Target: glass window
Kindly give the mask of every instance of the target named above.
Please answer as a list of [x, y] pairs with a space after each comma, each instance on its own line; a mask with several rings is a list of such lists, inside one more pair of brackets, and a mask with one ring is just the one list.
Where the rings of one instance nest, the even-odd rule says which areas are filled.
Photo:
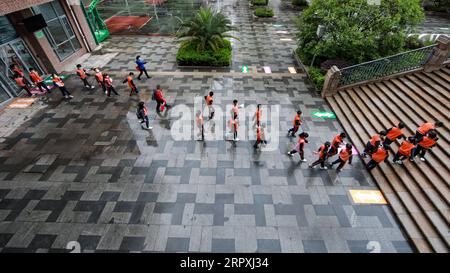
[[1, 32], [0, 39], [0, 44], [2, 44], [10, 41], [18, 37], [18, 36], [15, 30], [10, 22], [6, 16], [0, 16], [0, 34]]
[[47, 23], [47, 26], [44, 31], [49, 41], [55, 52], [61, 61], [67, 58], [77, 51], [81, 48], [80, 44], [75, 34], [59, 1], [55, 0], [55, 1], [44, 4], [38, 6], [33, 8], [33, 11], [37, 14], [42, 13]]

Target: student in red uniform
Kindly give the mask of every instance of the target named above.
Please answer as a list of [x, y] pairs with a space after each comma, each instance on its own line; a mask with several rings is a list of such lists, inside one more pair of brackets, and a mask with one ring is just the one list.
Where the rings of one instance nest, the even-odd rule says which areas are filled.
[[260, 126], [261, 119], [262, 113], [261, 104], [257, 104], [256, 110], [254, 116], [253, 115], [253, 120], [255, 120], [255, 122], [253, 126], [254, 127]]
[[256, 128], [256, 139], [255, 143], [253, 147], [256, 149], [258, 148], [260, 144], [267, 144], [267, 141], [265, 140], [265, 136], [264, 132], [265, 124], [261, 124], [261, 125], [258, 124]]
[[198, 110], [196, 114], [196, 124], [199, 130], [199, 133], [197, 135], [197, 140], [205, 141], [204, 140], [204, 123], [203, 116], [200, 110]]
[[30, 81], [25, 77], [25, 73], [15, 64], [12, 64], [9, 66], [11, 71], [13, 72], [13, 77], [15, 74], [19, 74], [23, 79], [25, 83], [28, 87], [31, 87], [32, 85]]
[[442, 125], [444, 124], [440, 121], [436, 121], [433, 125], [433, 123], [425, 123], [419, 127], [416, 131], [415, 138], [419, 141], [431, 130], [435, 130], [436, 128], [444, 126]]
[[343, 132], [338, 135], [334, 137], [331, 143], [331, 146], [328, 152], [327, 157], [328, 158], [333, 156], [337, 154], [338, 153], [338, 149], [343, 142], [343, 141], [346, 137], [346, 133]]
[[19, 74], [16, 73], [14, 76], [14, 80], [15, 80], [20, 89], [19, 92], [23, 90], [25, 90], [28, 94], [30, 98], [33, 95], [30, 88], [26, 83], [24, 77]]
[[77, 66], [76, 72], [79, 77], [82, 81], [85, 87], [89, 89], [94, 89], [94, 86], [89, 83], [87, 79], [88, 75], [89, 77], [90, 75], [86, 73], [86, 69], [83, 68], [81, 64], [77, 64], [76, 68]]
[[29, 76], [34, 83], [39, 89], [42, 92], [44, 92], [44, 88], [46, 92], [51, 93], [51, 92], [47, 86], [44, 82], [42, 78], [37, 71], [36, 71], [32, 68], [30, 68], [29, 71]]
[[405, 128], [405, 124], [403, 122], [399, 122], [398, 126], [396, 128], [395, 126], [388, 129], [384, 130], [385, 134], [385, 139], [383, 143], [384, 146], [388, 146], [397, 139], [402, 138], [403, 138], [405, 141], [406, 137], [403, 132], [402, 129]]
[[[149, 126], [148, 110], [143, 101], [139, 102], [136, 114], [138, 118], [139, 120], [140, 118], [141, 127], [144, 129], [151, 129], [153, 128]], [[144, 122], [146, 126], [144, 128]]]
[[348, 162], [351, 166], [353, 156], [352, 149], [352, 144], [348, 143], [347, 143], [345, 147], [339, 152], [339, 156], [338, 159], [331, 163], [330, 167], [332, 168], [334, 164], [339, 164], [336, 170], [339, 173], [346, 163], [348, 160]]
[[325, 169], [326, 171], [327, 167], [326, 168], [325, 164], [327, 157], [327, 152], [331, 144], [331, 143], [327, 141], [319, 148], [317, 152], [314, 152], [315, 154], [319, 154], [319, 159], [309, 165], [309, 168], [313, 168], [317, 165], [320, 164], [320, 169]]
[[53, 74], [51, 75], [54, 86], [59, 88], [62, 93], [62, 94], [66, 99], [73, 98], [73, 97], [68, 91], [66, 88], [64, 83], [60, 77], [56, 74]]
[[402, 143], [394, 157], [393, 162], [397, 164], [403, 164], [402, 161], [409, 157], [411, 161], [413, 161], [413, 157], [412, 152], [414, 150], [415, 146], [415, 138], [411, 136], [406, 139]]
[[206, 96], [205, 97], [205, 101], [209, 111], [209, 119], [212, 119], [214, 116], [215, 111], [213, 107], [213, 99], [214, 93], [212, 91], [208, 93], [210, 94]]
[[364, 158], [376, 151], [379, 146], [380, 145], [382, 140], [382, 136], [386, 135], [386, 131], [382, 131], [378, 134], [373, 135], [370, 141], [368, 141], [361, 156], [365, 157]]
[[106, 93], [109, 98], [111, 94], [111, 92], [112, 92], [117, 95], [119, 95], [116, 91], [113, 85], [112, 84], [112, 79], [107, 73], [103, 73], [103, 77], [105, 86], [107, 89], [107, 93]]
[[372, 154], [372, 159], [368, 162], [366, 166], [369, 169], [367, 170], [371, 170], [374, 168], [380, 163], [384, 161], [385, 162], [387, 162], [388, 158], [388, 152], [387, 150], [388, 146], [382, 145], [380, 145], [376, 151]]
[[165, 107], [170, 107], [167, 103], [161, 88], [160, 85], [157, 85], [154, 95], [154, 97], [157, 103], [156, 110], [157, 113], [159, 113], [162, 111], [164, 111]]
[[295, 117], [293, 121], [293, 126], [292, 128], [288, 130], [288, 136], [295, 136], [295, 134], [298, 130], [300, 127], [302, 123], [301, 118], [302, 111], [298, 110]]
[[103, 92], [107, 93], [106, 89], [107, 90], [105, 85], [103, 75], [99, 69], [100, 68], [96, 68], [94, 69], [95, 73], [95, 79], [96, 79], [98, 84], [102, 87]]
[[133, 81], [134, 72], [130, 72], [126, 79], [122, 82], [125, 83], [127, 82], [129, 87], [130, 87], [131, 91], [130, 92], [130, 96], [132, 96], [134, 92], [137, 96], [139, 93], [139, 91], [137, 87]]
[[429, 131], [427, 135], [422, 138], [418, 143], [416, 147], [413, 151], [413, 157], [419, 155], [419, 157], [421, 161], [425, 161], [425, 155], [427, 151], [432, 149], [436, 144], [438, 139], [435, 131], [431, 130], [432, 131]]
[[308, 161], [304, 158], [304, 147], [306, 143], [308, 143], [307, 137], [308, 139], [309, 135], [309, 134], [305, 132], [303, 132], [298, 135], [298, 141], [296, 145], [293, 150], [289, 151], [288, 154], [289, 155], [291, 156], [296, 153], [299, 153], [301, 161], [304, 162]]

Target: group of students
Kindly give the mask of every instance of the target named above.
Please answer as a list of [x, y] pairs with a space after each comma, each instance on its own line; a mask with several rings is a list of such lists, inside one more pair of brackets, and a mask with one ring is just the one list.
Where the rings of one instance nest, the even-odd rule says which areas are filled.
[[[162, 89], [160, 85], [157, 85], [156, 89], [153, 92], [152, 96], [152, 100], [156, 100], [156, 113], [159, 114], [164, 111], [170, 108], [172, 106], [167, 104], [167, 100], [164, 96]], [[149, 116], [148, 118], [149, 113], [148, 109], [145, 105], [145, 102], [141, 101], [140, 101], [137, 108], [136, 113], [138, 120], [140, 120], [141, 126], [144, 129], [152, 129], [154, 128], [149, 125]]]
[[412, 136], [406, 137], [403, 132], [403, 128], [405, 128], [405, 124], [401, 122], [396, 126], [381, 131], [373, 136], [367, 143], [362, 154], [363, 157], [371, 156], [371, 160], [367, 164], [367, 168], [370, 170], [374, 168], [382, 162], [387, 162], [388, 158], [388, 148], [391, 143], [398, 139], [404, 139], [394, 156], [393, 162], [397, 164], [403, 164], [403, 160], [408, 159], [413, 162], [415, 157], [418, 155], [421, 161], [425, 161], [425, 154], [435, 146], [438, 140], [436, 129], [443, 126], [442, 121], [437, 121], [434, 123], [428, 122], [421, 125]]

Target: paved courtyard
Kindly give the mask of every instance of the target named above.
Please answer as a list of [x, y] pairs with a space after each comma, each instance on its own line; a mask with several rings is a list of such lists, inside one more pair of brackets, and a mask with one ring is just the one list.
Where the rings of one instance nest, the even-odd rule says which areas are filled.
[[[104, 46], [103, 51], [118, 53], [102, 68], [113, 75], [120, 96], [108, 98], [98, 90], [83, 91], [79, 80], [72, 78], [65, 82], [76, 98], [64, 102], [56, 91], [42, 104], [46, 105], [12, 133], [0, 139], [0, 252], [67, 252], [66, 246], [69, 241], [79, 241], [82, 252], [371, 252], [371, 246], [379, 244], [381, 252], [413, 252], [388, 205], [363, 205], [354, 203], [349, 193], [350, 189], [378, 189], [358, 157], [338, 175], [332, 170], [307, 169], [307, 163], [299, 163], [298, 157], [288, 157], [286, 153], [296, 141], [285, 136], [297, 108], [304, 112], [302, 130], [310, 134], [310, 142], [306, 147], [306, 157], [309, 162], [316, 159], [313, 151], [342, 130], [337, 120], [316, 118], [311, 115], [313, 111], [330, 111], [328, 107], [308, 81], [304, 73], [290, 74], [287, 67], [295, 67], [291, 52], [296, 43], [279, 41], [283, 37], [293, 37], [292, 14], [278, 8], [277, 23], [254, 22], [246, 1], [221, 1], [224, 11], [232, 16], [234, 23], [241, 26], [240, 41], [234, 42], [234, 59], [230, 71], [195, 72], [177, 68], [174, 61], [177, 46], [170, 37], [111, 37]], [[271, 141], [280, 143], [272, 151], [254, 151], [251, 133], [246, 137], [244, 125], [239, 132], [242, 141], [234, 143], [222, 139], [203, 142], [193, 140], [175, 140], [170, 132], [179, 119], [177, 112], [183, 104], [192, 110], [195, 97], [203, 97], [210, 90], [215, 91], [215, 104], [225, 110], [235, 97], [244, 105], [279, 106], [279, 136]], [[144, 100], [151, 111], [151, 131], [142, 130], [136, 118], [135, 108], [139, 98], [128, 96], [128, 87], [118, 82], [134, 67], [132, 61], [138, 52], [151, 62], [152, 79], [137, 83], [142, 92], [139, 100]], [[155, 104], [149, 93], [159, 83], [173, 107], [165, 116], [154, 115]], [[252, 127], [251, 112], [240, 117], [241, 124]], [[218, 115], [215, 120], [217, 127], [226, 130], [226, 122]], [[242, 64], [255, 68], [248, 74], [239, 73]], [[271, 66], [272, 74], [263, 74], [263, 66]], [[268, 130], [277, 130], [273, 119], [268, 125]]]

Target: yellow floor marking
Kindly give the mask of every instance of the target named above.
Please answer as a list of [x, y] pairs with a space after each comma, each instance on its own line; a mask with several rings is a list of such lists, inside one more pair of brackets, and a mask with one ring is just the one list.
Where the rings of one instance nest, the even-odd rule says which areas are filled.
[[387, 204], [387, 202], [381, 192], [377, 190], [349, 190], [350, 193], [354, 202], [354, 203], [367, 204]]

